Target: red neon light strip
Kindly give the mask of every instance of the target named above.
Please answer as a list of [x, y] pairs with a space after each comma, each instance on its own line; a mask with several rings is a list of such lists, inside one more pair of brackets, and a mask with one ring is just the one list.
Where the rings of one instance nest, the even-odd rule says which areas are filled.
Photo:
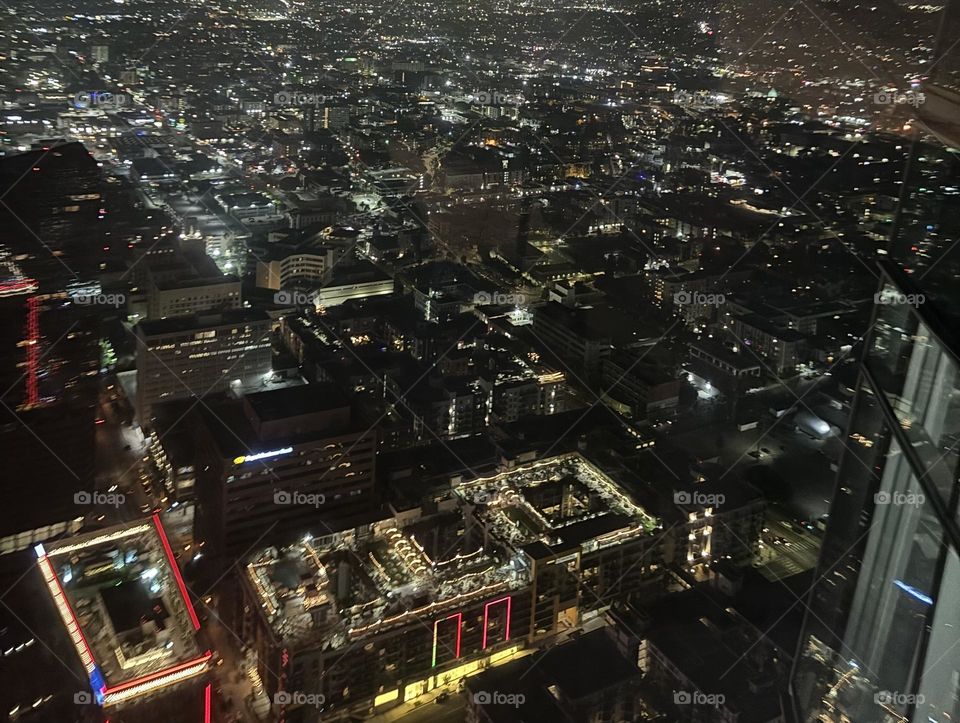
[[447, 617], [446, 620], [456, 617], [458, 622], [457, 633], [457, 640], [456, 645], [455, 658], [459, 658], [461, 654], [462, 621], [462, 613], [456, 613]]
[[445, 618], [435, 621], [434, 628], [434, 643], [433, 668], [436, 664], [436, 654], [439, 624], [451, 619], [456, 618], [458, 623], [457, 632], [457, 639], [455, 653], [455, 658], [459, 659], [461, 652], [462, 622], [462, 613], [458, 612], [450, 615]]
[[200, 630], [200, 623], [189, 597], [188, 592], [181, 575], [179, 568], [159, 517], [158, 513], [153, 514], [153, 520], [170, 565], [173, 571], [178, 587], [195, 630]]
[[212, 684], [208, 683], [205, 688], [204, 695], [204, 723], [211, 723], [212, 719], [212, 704], [211, 700], [212, 696]]
[[509, 641], [512, 599], [509, 595], [503, 598], [491, 601], [485, 604], [484, 609], [483, 634], [482, 639], [482, 649], [485, 650], [487, 646], [488, 636], [488, 623], [489, 607], [495, 604], [506, 602], [507, 608], [504, 642]]
[[104, 696], [110, 695], [160, 678], [168, 676], [189, 668], [208, 661], [212, 658], [212, 652], [208, 650], [204, 654], [197, 658], [175, 666], [125, 682], [111, 688], [104, 688], [103, 692]]
[[27, 405], [32, 407], [39, 403], [38, 369], [40, 360], [39, 317], [39, 301], [36, 295], [28, 298], [27, 331]]
[[[153, 680], [171, 675], [202, 663], [208, 662], [212, 657], [212, 652], [208, 650], [202, 655], [190, 661], [147, 675], [123, 683], [111, 688], [105, 686], [100, 690], [103, 696], [116, 693]], [[92, 664], [96, 666], [96, 660], [79, 624], [68, 600], [47, 556], [42, 556], [38, 561], [55, 584], [58, 592], [76, 630], [79, 635], [84, 648]], [[164, 543], [169, 553], [169, 544], [162, 532], [162, 527], [158, 526]], [[178, 571], [174, 562], [174, 571]], [[188, 608], [191, 612], [193, 608]]]
[[[80, 637], [82, 643], [92, 665], [96, 666], [96, 660], [82, 630], [55, 572], [46, 555], [37, 559], [55, 584], [59, 594], [66, 609], [69, 613], [72, 623]], [[91, 669], [84, 663], [85, 668], [89, 674]]]

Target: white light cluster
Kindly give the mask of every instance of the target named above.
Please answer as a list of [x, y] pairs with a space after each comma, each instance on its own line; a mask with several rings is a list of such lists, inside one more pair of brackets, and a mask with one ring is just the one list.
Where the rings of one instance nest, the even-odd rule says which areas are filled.
[[195, 664], [172, 673], [114, 692], [107, 691], [104, 697], [104, 706], [114, 705], [149, 692], [158, 688], [164, 687], [199, 674], [205, 671], [210, 657], [209, 652]]

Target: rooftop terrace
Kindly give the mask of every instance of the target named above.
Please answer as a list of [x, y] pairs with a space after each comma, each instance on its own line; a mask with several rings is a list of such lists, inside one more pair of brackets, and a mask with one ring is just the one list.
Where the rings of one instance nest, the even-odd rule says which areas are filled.
[[521, 467], [498, 475], [453, 485], [449, 498], [431, 516], [406, 516], [374, 524], [370, 532], [357, 531], [319, 541], [308, 536], [288, 548], [266, 548], [249, 559], [247, 577], [276, 636], [285, 642], [318, 643], [325, 647], [339, 648], [358, 638], [437, 613], [444, 609], [524, 587], [529, 583], [530, 557], [539, 557], [541, 549], [565, 550], [579, 544], [587, 551], [619, 543], [633, 536], [649, 534], [660, 523], [633, 502], [618, 485], [579, 455], [568, 455]]
[[200, 626], [158, 515], [147, 519], [81, 535], [37, 549], [38, 566], [88, 675], [96, 700], [105, 706], [120, 703], [206, 671], [212, 653], [200, 649], [195, 635]]
[[458, 486], [454, 492], [469, 504], [476, 506], [478, 516], [489, 524], [497, 537], [514, 546], [541, 543], [551, 548], [582, 544], [588, 550], [619, 542], [625, 535], [649, 533], [658, 526], [658, 521], [635, 503], [619, 485], [577, 453], [544, 460], [490, 477], [478, 479]]

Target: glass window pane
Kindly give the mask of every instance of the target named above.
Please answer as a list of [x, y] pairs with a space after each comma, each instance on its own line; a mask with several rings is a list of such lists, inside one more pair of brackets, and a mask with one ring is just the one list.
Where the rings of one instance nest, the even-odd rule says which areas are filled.
[[960, 397], [956, 361], [939, 344], [919, 318], [914, 305], [892, 295], [901, 294], [888, 285], [877, 297], [890, 299], [891, 303], [879, 303], [877, 320], [868, 358], [868, 366], [882, 387], [891, 406], [912, 446], [924, 464], [926, 481], [940, 494], [945, 504], [949, 504], [954, 486], [960, 445]]
[[[942, 529], [897, 443], [892, 443], [886, 459], [869, 526], [865, 532], [866, 543], [859, 566], [849, 564], [840, 577], [855, 581], [855, 587], [842, 591], [840, 604], [849, 611], [840, 638], [819, 639], [814, 634], [807, 638], [799, 672], [806, 672], [807, 681], [798, 680], [798, 687], [807, 684], [808, 706], [807, 714], [827, 714], [830, 720], [881, 721], [892, 712], [900, 716], [908, 710], [914, 681], [913, 670], [924, 636], [924, 626], [932, 601], [932, 592], [942, 541]], [[824, 577], [828, 586], [838, 578]], [[811, 607], [811, 617], [816, 615], [816, 606]]]
[[960, 560], [955, 549], [950, 549], [946, 563], [942, 584], [937, 596], [937, 605], [928, 647], [921, 672], [921, 681], [913, 722], [918, 723], [960, 720], [960, 602]]

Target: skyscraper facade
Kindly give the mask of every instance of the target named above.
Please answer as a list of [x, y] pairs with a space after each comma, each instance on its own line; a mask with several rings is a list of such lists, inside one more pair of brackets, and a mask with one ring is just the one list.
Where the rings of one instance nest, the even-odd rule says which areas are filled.
[[960, 719], [960, 531], [958, 527], [957, 444], [960, 439], [960, 397], [958, 393], [958, 339], [920, 289], [896, 264], [883, 265], [883, 277], [864, 354], [859, 383], [816, 577], [812, 587], [792, 681], [792, 705], [797, 721], [950, 721]]

